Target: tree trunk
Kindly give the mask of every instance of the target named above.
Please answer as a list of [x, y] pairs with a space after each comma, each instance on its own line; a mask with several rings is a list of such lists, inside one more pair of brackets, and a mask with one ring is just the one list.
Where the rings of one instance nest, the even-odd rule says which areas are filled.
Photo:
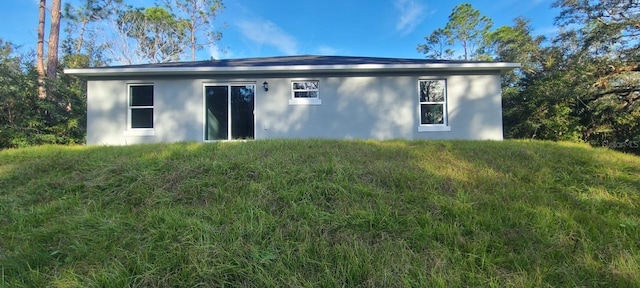
[[61, 8], [61, 0], [53, 0], [51, 8], [51, 22], [48, 47], [47, 74], [48, 79], [55, 79], [57, 74], [58, 64], [58, 49], [60, 28]]
[[86, 29], [86, 25], [87, 25], [89, 21], [88, 18], [84, 20], [83, 20], [81, 25], [81, 29], [79, 33], [78, 41], [76, 47], [76, 54], [80, 55], [82, 50], [84, 35]]
[[195, 61], [196, 59], [196, 51], [197, 45], [196, 41], [195, 32], [193, 26], [193, 22], [192, 24], [191, 33], [191, 37], [190, 41], [191, 43], [192, 61]]
[[[190, 21], [190, 27], [191, 39], [190, 39], [192, 51], [192, 61], [196, 61], [196, 50], [197, 46], [196, 39], [196, 34], [197, 30], [196, 25], [196, 19], [195, 15], [192, 15]], [[200, 11], [198, 4], [199, 1], [193, 1], [191, 2], [192, 6], [192, 11]]]
[[39, 0], [39, 21], [37, 35], [36, 63], [36, 68], [38, 75], [38, 98], [46, 98], [45, 81], [44, 55], [44, 31], [45, 27], [46, 7], [46, 0]]

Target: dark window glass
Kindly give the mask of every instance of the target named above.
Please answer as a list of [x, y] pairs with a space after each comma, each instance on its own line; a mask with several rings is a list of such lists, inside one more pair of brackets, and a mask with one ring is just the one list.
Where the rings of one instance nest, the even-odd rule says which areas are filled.
[[294, 82], [293, 85], [293, 89], [296, 90], [317, 90], [318, 88], [318, 82], [316, 81], [311, 81], [309, 82]]
[[420, 81], [420, 102], [445, 102], [445, 89], [443, 80], [435, 80], [433, 81]]
[[130, 106], [153, 106], [154, 104], [153, 89], [153, 85], [144, 85], [142, 86], [130, 86], [131, 91], [130, 92]]
[[131, 108], [131, 128], [153, 128], [153, 108]]
[[318, 98], [318, 91], [299, 91], [301, 92], [296, 91], [295, 93], [294, 91], [294, 97], [297, 98]]
[[205, 99], [206, 117], [205, 140], [227, 140], [228, 138], [228, 86], [205, 86]]
[[444, 124], [444, 104], [421, 104], [421, 124]]
[[231, 124], [232, 128], [231, 139], [254, 139], [254, 97], [255, 93], [253, 85], [246, 85], [244, 86], [231, 86], [231, 117], [232, 119]]

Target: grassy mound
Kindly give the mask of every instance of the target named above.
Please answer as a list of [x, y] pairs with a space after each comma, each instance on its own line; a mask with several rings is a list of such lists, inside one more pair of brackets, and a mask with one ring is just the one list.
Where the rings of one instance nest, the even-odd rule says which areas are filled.
[[555, 286], [621, 287], [640, 286], [640, 158], [586, 145], [530, 141], [478, 142], [466, 141], [388, 141], [268, 140], [242, 143], [195, 144], [189, 143], [112, 147], [71, 147], [49, 146], [0, 151], [0, 286], [116, 287], [303, 286], [393, 286]]

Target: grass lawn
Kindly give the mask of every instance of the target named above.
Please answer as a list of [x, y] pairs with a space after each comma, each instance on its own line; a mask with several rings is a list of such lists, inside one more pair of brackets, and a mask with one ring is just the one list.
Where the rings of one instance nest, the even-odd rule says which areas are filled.
[[467, 286], [522, 287], [640, 287], [640, 157], [577, 144], [530, 141], [389, 141], [265, 140], [242, 143], [195, 144], [191, 143], [142, 145], [125, 147], [75, 147], [47, 146], [0, 151], [0, 287], [212, 287], [223, 286], [274, 287], [278, 286], [365, 287]]

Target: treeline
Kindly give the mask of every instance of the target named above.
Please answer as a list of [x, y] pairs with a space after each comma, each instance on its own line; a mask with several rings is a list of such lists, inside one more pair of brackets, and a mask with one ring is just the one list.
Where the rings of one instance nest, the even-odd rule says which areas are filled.
[[[18, 54], [15, 46], [0, 39], [0, 149], [45, 144], [69, 144], [84, 143], [86, 131], [86, 95], [82, 81], [59, 73], [52, 79], [41, 79], [35, 65], [33, 56]], [[39, 95], [39, 87], [49, 87], [45, 98]], [[68, 63], [62, 62], [63, 66]]]
[[[436, 30], [425, 38], [425, 43], [418, 45], [418, 50], [428, 57], [446, 59], [491, 60], [522, 63], [522, 68], [507, 74], [503, 77], [503, 114], [505, 137], [587, 142], [593, 145], [604, 145], [637, 153], [640, 136], [640, 2], [625, 0], [591, 1], [557, 0], [551, 5], [561, 11], [556, 18], [557, 36], [534, 35], [528, 18], [515, 18], [513, 25], [492, 29], [493, 21], [468, 4], [460, 4], [453, 10], [445, 27]], [[462, 51], [457, 56], [454, 51]]]

